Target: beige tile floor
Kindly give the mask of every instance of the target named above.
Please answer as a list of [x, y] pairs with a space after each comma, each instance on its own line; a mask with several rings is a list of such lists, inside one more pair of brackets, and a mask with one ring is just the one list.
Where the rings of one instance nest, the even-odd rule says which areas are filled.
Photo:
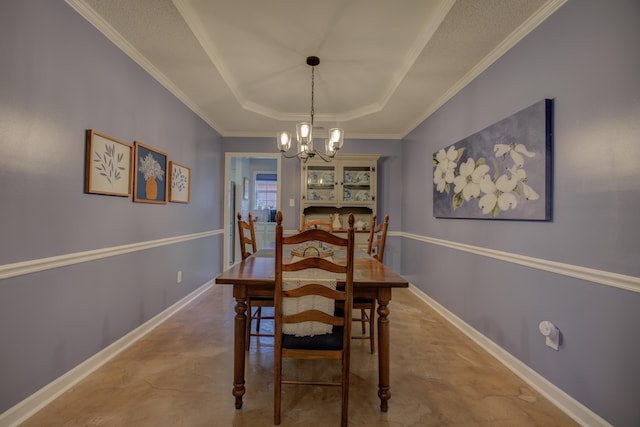
[[[271, 426], [273, 418], [272, 338], [253, 339], [247, 361], [246, 388], [243, 409], [236, 410], [231, 392], [233, 379], [233, 303], [230, 286], [214, 286], [185, 308], [26, 421], [21, 426], [154, 426]], [[349, 424], [355, 426], [505, 426], [573, 426], [577, 424], [407, 290], [394, 290], [391, 308], [391, 397], [388, 413], [380, 413], [377, 392], [377, 355], [369, 354], [367, 340], [353, 340]], [[283, 426], [323, 426], [338, 425], [340, 421], [340, 388], [323, 387], [283, 386]], [[335, 365], [305, 363], [287, 367], [311, 374], [338, 375]]]

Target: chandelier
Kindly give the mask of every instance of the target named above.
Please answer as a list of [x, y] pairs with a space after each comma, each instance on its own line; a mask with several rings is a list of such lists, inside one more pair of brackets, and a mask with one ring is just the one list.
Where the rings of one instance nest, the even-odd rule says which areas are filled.
[[314, 102], [314, 77], [315, 67], [320, 63], [320, 59], [315, 56], [310, 56], [306, 58], [306, 64], [312, 67], [311, 82], [311, 101], [310, 122], [301, 122], [296, 125], [296, 133], [298, 149], [296, 154], [288, 156], [285, 154], [290, 148], [292, 140], [291, 133], [284, 131], [277, 132], [277, 146], [285, 158], [292, 158], [296, 157], [305, 162], [316, 155], [326, 162], [330, 162], [337, 152], [343, 146], [344, 132], [342, 128], [330, 128], [328, 137], [325, 141], [325, 149], [324, 153], [314, 149], [313, 144]]

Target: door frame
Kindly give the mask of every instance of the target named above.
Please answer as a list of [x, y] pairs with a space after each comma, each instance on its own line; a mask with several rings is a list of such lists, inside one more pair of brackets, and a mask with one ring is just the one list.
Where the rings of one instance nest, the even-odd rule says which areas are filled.
[[[281, 178], [282, 174], [281, 167], [281, 157], [280, 153], [229, 152], [225, 152], [224, 182], [224, 192], [223, 199], [225, 204], [229, 197], [230, 168], [232, 159], [252, 158], [259, 159], [271, 159], [276, 160], [277, 164], [276, 168], [278, 177], [277, 182], [277, 201], [276, 210], [281, 210]], [[224, 237], [222, 265], [224, 269], [228, 268], [227, 261], [229, 256], [228, 252], [230, 235], [230, 223], [236, 224], [232, 219], [235, 214], [230, 212], [231, 206], [225, 206], [223, 210]]]

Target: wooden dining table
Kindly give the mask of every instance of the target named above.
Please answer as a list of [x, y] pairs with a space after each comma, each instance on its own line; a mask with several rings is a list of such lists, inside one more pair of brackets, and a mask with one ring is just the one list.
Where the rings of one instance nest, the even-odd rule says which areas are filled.
[[[232, 394], [235, 398], [235, 408], [241, 409], [245, 392], [245, 332], [247, 325], [247, 298], [262, 296], [273, 296], [275, 284], [275, 257], [273, 249], [261, 249], [255, 254], [231, 267], [216, 277], [215, 284], [233, 285], [233, 295], [235, 299], [234, 340], [234, 381]], [[378, 351], [378, 393], [381, 411], [387, 413], [389, 400], [391, 396], [389, 364], [390, 360], [389, 347], [389, 306], [394, 288], [408, 288], [408, 281], [390, 268], [363, 252], [357, 250], [354, 261], [354, 298], [361, 297], [373, 298], [377, 299]], [[338, 286], [345, 284], [338, 281]]]

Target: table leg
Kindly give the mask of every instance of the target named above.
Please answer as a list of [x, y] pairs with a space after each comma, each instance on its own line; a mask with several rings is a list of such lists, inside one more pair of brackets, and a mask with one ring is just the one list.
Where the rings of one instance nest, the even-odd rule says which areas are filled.
[[391, 296], [390, 289], [380, 289], [378, 292], [378, 354], [379, 360], [378, 364], [379, 372], [379, 386], [378, 395], [381, 401], [380, 407], [382, 412], [387, 412], [388, 408], [388, 401], [391, 397], [390, 386], [390, 373], [389, 365], [390, 361], [389, 348], [389, 322], [388, 318], [389, 312], [388, 304]]
[[247, 310], [246, 297], [237, 297], [235, 309], [236, 314], [234, 324], [234, 386], [232, 394], [235, 396], [235, 405], [236, 409], [240, 409], [243, 403], [242, 399], [245, 392], [245, 380], [244, 376], [245, 362], [245, 333], [247, 321], [246, 310]]

